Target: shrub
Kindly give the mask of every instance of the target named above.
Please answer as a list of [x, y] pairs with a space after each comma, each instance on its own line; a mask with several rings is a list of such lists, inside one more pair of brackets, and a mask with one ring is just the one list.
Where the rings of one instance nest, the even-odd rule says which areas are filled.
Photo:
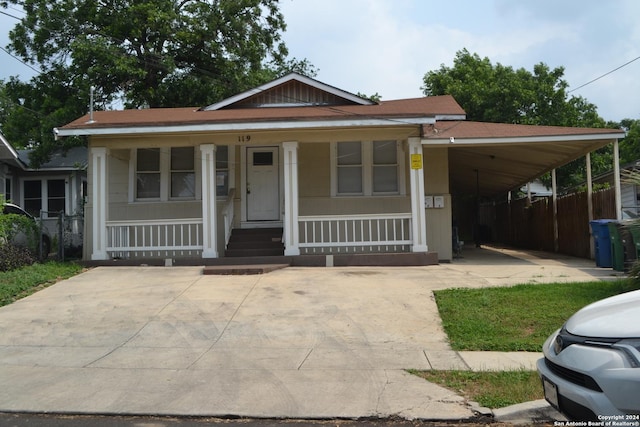
[[0, 247], [0, 271], [11, 271], [25, 266], [32, 265], [36, 260], [32, 254], [28, 249], [9, 244], [2, 244]]

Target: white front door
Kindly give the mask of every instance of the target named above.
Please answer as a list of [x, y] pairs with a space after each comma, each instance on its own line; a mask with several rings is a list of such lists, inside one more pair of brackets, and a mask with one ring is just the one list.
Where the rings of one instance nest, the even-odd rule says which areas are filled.
[[261, 221], [280, 220], [279, 203], [279, 154], [278, 147], [251, 147], [247, 149], [247, 176], [246, 180], [247, 220], [252, 221]]

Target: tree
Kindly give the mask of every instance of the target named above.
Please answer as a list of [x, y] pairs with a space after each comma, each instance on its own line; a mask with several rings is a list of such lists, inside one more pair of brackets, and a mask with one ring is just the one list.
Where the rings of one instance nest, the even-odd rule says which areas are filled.
[[620, 142], [620, 160], [621, 164], [628, 164], [640, 160], [640, 120], [627, 119], [623, 119], [619, 124], [615, 124], [627, 132], [626, 137]]
[[[9, 49], [24, 61], [40, 68], [42, 73], [26, 84], [13, 79], [4, 83], [4, 99], [3, 128], [10, 140], [18, 145], [36, 144], [45, 146], [52, 143], [51, 129], [76, 118], [87, 111], [90, 86], [95, 87], [97, 109], [107, 109], [115, 102], [129, 108], [200, 106], [210, 104], [268, 81], [290, 70], [313, 76], [317, 70], [305, 60], [286, 59], [288, 53], [281, 36], [286, 26], [276, 0], [108, 0], [6, 0], [10, 4], [21, 4], [26, 16], [11, 30]], [[18, 116], [28, 114], [26, 108], [35, 111], [46, 130], [40, 129], [30, 120], [23, 123]], [[32, 105], [20, 104], [19, 98]]]
[[[615, 123], [607, 123], [598, 115], [596, 106], [582, 97], [569, 95], [567, 82], [563, 78], [565, 70], [561, 67], [551, 69], [543, 63], [535, 65], [532, 73], [522, 68], [515, 70], [511, 67], [499, 64], [493, 65], [488, 58], [482, 58], [464, 49], [456, 53], [453, 68], [441, 65], [440, 69], [426, 73], [423, 79], [423, 90], [426, 96], [448, 94], [453, 96], [466, 112], [468, 120], [504, 123], [585, 127], [601, 128], [606, 127], [619, 128]], [[583, 159], [579, 159], [559, 169], [557, 173], [560, 186], [564, 189], [571, 188], [583, 182], [587, 178]], [[592, 165], [595, 175], [610, 169], [613, 157], [611, 147], [604, 147], [592, 155]], [[542, 180], [550, 186], [551, 177], [547, 174]]]
[[425, 73], [422, 90], [427, 96], [448, 94], [453, 96], [466, 111], [468, 120], [502, 123], [573, 126], [604, 127], [605, 123], [597, 114], [597, 108], [582, 97], [568, 96], [566, 89], [569, 85], [563, 79], [564, 69], [559, 67], [552, 70], [542, 62], [534, 66], [533, 73], [522, 68], [515, 70], [511, 67], [500, 64], [493, 65], [488, 58], [482, 58], [464, 49], [456, 53], [453, 67], [447, 67], [443, 64], [438, 70]]

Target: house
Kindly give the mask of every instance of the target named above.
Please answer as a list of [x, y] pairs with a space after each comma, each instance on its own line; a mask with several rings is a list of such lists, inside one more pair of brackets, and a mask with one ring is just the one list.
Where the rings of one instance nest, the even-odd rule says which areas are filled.
[[[627, 219], [640, 217], [640, 185], [636, 182], [632, 180], [627, 180], [623, 179], [621, 183], [621, 202], [623, 213], [623, 219]], [[610, 186], [614, 186], [614, 171], [609, 171], [594, 178], [592, 182]], [[640, 160], [620, 166], [621, 171], [632, 172], [638, 173], [640, 170]]]
[[[109, 111], [96, 111], [54, 130], [57, 137], [86, 136], [89, 148], [89, 197], [86, 207], [85, 260], [197, 258], [205, 262], [228, 257], [233, 236], [248, 230], [277, 230], [271, 241], [282, 241], [281, 254], [293, 257], [316, 255], [330, 263], [340, 255], [392, 253], [424, 254], [427, 260], [452, 260], [452, 219], [458, 194], [496, 195], [517, 188], [543, 173], [624, 137], [623, 131], [466, 122], [464, 111], [450, 95], [376, 102], [295, 73], [206, 107]], [[256, 254], [256, 248], [238, 246], [241, 254]]]
[[[22, 207], [36, 218], [42, 217], [44, 225], [51, 231], [56, 230], [60, 212], [64, 212], [65, 216], [80, 216], [83, 212], [84, 199], [87, 189], [87, 147], [75, 147], [65, 151], [57, 151], [53, 153], [48, 161], [37, 168], [32, 167], [29, 157], [31, 150], [15, 150], [2, 134], [0, 135], [0, 192], [6, 201], [10, 201]], [[82, 218], [76, 218], [70, 226], [76, 235], [81, 237], [82, 227]], [[72, 242], [73, 246], [80, 246], [82, 242]]]

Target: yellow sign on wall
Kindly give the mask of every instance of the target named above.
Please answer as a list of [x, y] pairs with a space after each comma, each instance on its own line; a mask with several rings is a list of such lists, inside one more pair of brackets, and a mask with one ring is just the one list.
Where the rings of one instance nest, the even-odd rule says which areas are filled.
[[411, 154], [411, 169], [422, 169], [422, 154]]

